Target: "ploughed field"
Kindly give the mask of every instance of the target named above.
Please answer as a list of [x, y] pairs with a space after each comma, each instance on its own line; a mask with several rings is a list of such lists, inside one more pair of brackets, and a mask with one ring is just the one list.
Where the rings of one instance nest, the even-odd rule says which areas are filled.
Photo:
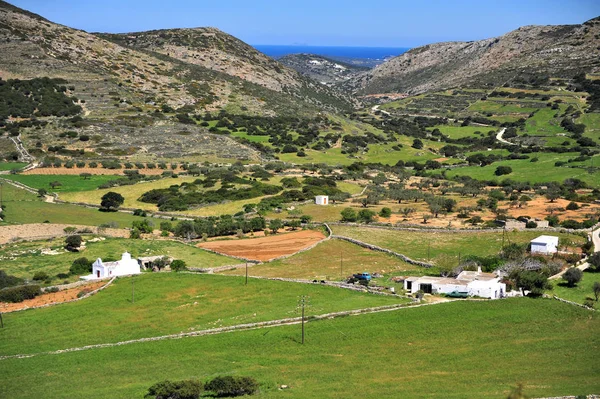
[[261, 261], [266, 261], [280, 257], [293, 254], [301, 250], [309, 247], [324, 239], [325, 235], [319, 231], [309, 230], [300, 231], [252, 239], [215, 241], [198, 244], [199, 247], [215, 251], [222, 254], [254, 260]]

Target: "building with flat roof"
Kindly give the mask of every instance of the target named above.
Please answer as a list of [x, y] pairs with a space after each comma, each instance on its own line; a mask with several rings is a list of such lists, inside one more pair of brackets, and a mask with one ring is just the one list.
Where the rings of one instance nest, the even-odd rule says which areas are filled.
[[558, 249], [559, 237], [543, 235], [531, 240], [531, 254], [535, 253], [547, 255], [557, 253]]
[[500, 282], [500, 277], [491, 273], [482, 273], [480, 267], [477, 272], [473, 271], [463, 271], [455, 278], [425, 276], [421, 277], [409, 277], [404, 280], [404, 289], [414, 294], [419, 291], [431, 294], [457, 294], [467, 296], [475, 296], [492, 299], [496, 299], [504, 297], [506, 292], [506, 284]]

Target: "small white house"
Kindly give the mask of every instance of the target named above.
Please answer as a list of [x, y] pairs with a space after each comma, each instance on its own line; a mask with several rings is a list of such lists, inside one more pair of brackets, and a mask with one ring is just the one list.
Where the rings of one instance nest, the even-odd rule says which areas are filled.
[[80, 278], [87, 280], [102, 279], [102, 278], [127, 275], [140, 274], [141, 272], [140, 266], [137, 260], [133, 259], [129, 253], [125, 251], [122, 255], [121, 261], [109, 262], [104, 263], [99, 257], [92, 265], [92, 274]]
[[480, 269], [476, 272], [470, 271], [463, 271], [455, 278], [431, 277], [427, 276], [421, 277], [410, 277], [404, 280], [404, 289], [412, 293], [416, 293], [420, 290], [425, 293], [434, 294], [442, 294], [459, 293], [468, 296], [474, 296], [492, 299], [503, 298], [506, 293], [506, 284], [500, 282], [500, 277], [494, 274], [488, 273], [482, 273]]
[[542, 254], [552, 254], [558, 252], [558, 246], [559, 238], [555, 236], [549, 236], [543, 235], [531, 240], [531, 254], [537, 253]]
[[318, 205], [327, 205], [329, 204], [329, 200], [328, 196], [324, 195], [319, 195], [315, 197], [315, 203]]

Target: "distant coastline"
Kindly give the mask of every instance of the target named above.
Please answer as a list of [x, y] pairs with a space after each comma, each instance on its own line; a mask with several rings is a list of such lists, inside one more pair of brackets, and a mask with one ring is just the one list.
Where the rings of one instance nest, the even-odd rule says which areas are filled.
[[336, 46], [318, 46], [296, 45], [253, 45], [257, 50], [273, 58], [279, 58], [289, 54], [296, 54], [300, 53], [313, 54], [329, 57], [359, 59], [382, 60], [400, 55], [409, 50], [411, 48], [389, 47], [358, 47]]

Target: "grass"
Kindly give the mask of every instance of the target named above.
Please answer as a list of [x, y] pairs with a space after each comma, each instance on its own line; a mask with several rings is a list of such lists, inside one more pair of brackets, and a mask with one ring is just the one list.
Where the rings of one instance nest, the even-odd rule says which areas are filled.
[[[3, 382], [0, 386], [0, 396], [14, 398], [44, 397], [129, 398], [142, 397], [149, 387], [158, 381], [195, 378], [203, 381], [220, 374], [252, 376], [261, 383], [260, 398], [301, 398], [306, 399], [330, 397], [359, 398], [430, 398], [434, 399], [503, 398], [520, 382], [527, 397], [548, 397], [590, 394], [600, 391], [597, 357], [600, 340], [597, 332], [600, 327], [600, 318], [598, 314], [550, 300], [523, 298], [488, 302], [461, 302], [307, 323], [305, 345], [299, 344], [300, 326], [289, 326], [186, 339], [151, 342], [96, 350], [0, 361]], [[0, 334], [7, 335], [14, 316], [7, 315], [7, 327]], [[278, 389], [282, 383], [291, 387], [283, 392]]]
[[0, 171], [9, 171], [15, 169], [20, 169], [26, 166], [27, 164], [28, 163], [12, 162], [0, 162]]
[[497, 132], [497, 128], [490, 126], [459, 126], [443, 125], [439, 125], [429, 129], [432, 130], [436, 128], [440, 130], [444, 135], [448, 136], [453, 139], [458, 139], [467, 137], [476, 138], [480, 137], [476, 132], [482, 133], [486, 136], [489, 131]]
[[[415, 266], [408, 264], [393, 256], [379, 252], [369, 250], [341, 240], [330, 240], [321, 243], [311, 250], [297, 254], [288, 258], [254, 266], [248, 269], [251, 276], [275, 277], [324, 280], [341, 280], [354, 273], [365, 271], [381, 273], [388, 273], [392, 271], [413, 270]], [[242, 275], [246, 272], [243, 268], [226, 272], [223, 274], [234, 275]]]
[[[434, 260], [449, 256], [453, 257], [469, 255], [487, 256], [499, 253], [502, 247], [502, 231], [494, 232], [481, 232], [459, 233], [427, 231], [420, 232], [414, 231], [400, 231], [385, 229], [345, 226], [337, 226], [332, 227], [334, 234], [349, 237], [380, 246], [403, 254], [411, 258], [425, 261], [429, 258]], [[523, 245], [542, 233], [535, 231], [512, 231], [505, 234], [505, 243], [515, 242]], [[552, 235], [558, 235], [560, 239], [567, 238], [580, 245], [584, 243], [585, 239], [578, 235], [558, 233], [552, 233]]]
[[539, 108], [528, 107], [522, 106], [527, 102], [522, 102], [519, 100], [510, 100], [506, 101], [496, 100], [498, 101], [488, 100], [483, 101], [481, 100], [469, 105], [468, 111], [484, 113], [490, 112], [496, 114], [519, 114], [526, 118], [531, 113], [537, 110]]
[[[102, 184], [119, 178], [123, 178], [123, 176], [102, 175], [93, 175], [88, 179], [84, 179], [77, 175], [25, 175], [17, 174], [15, 175], [6, 175], [5, 178], [19, 182], [36, 189], [40, 189], [43, 188], [50, 192], [64, 193], [71, 192], [77, 192], [93, 190], [97, 189]], [[62, 183], [62, 185], [52, 189], [49, 183], [55, 181]]]
[[99, 205], [101, 201], [102, 196], [108, 192], [116, 192], [122, 195], [126, 199], [122, 207], [133, 208], [137, 208], [147, 210], [156, 211], [158, 207], [154, 204], [146, 203], [137, 200], [145, 193], [154, 189], [168, 188], [172, 185], [178, 185], [184, 182], [193, 182], [198, 177], [180, 177], [176, 178], [168, 178], [126, 186], [116, 187], [98, 190], [73, 192], [63, 194], [59, 196], [63, 201], [87, 203]]
[[[600, 282], [600, 273], [589, 271], [584, 271], [582, 280], [574, 287], [569, 288], [562, 279], [553, 282], [554, 286], [552, 294], [564, 299], [583, 304], [584, 301], [589, 297], [595, 299], [592, 288], [594, 282]], [[595, 305], [598, 309], [598, 304]]]
[[[600, 187], [600, 174], [596, 173], [589, 173], [586, 169], [563, 167], [555, 167], [555, 162], [560, 161], [566, 162], [569, 159], [577, 157], [579, 153], [566, 153], [562, 154], [550, 153], [536, 153], [529, 156], [538, 158], [538, 162], [531, 162], [530, 159], [522, 160], [507, 160], [496, 162], [491, 165], [482, 167], [476, 166], [463, 167], [454, 169], [447, 172], [447, 176], [451, 178], [455, 176], [469, 176], [478, 180], [501, 180], [507, 178], [518, 181], [528, 181], [532, 183], [538, 183], [554, 181], [561, 182], [568, 178], [578, 178], [594, 187]], [[513, 173], [499, 177], [493, 174], [498, 166], [511, 166]]]
[[[525, 127], [525, 132], [530, 135], [539, 136], [554, 136], [560, 133], [565, 134], [567, 133], [560, 125], [561, 119], [555, 119], [554, 115], [561, 112], [558, 110], [553, 110], [549, 108], [544, 108], [536, 112], [531, 118], [527, 119]], [[564, 136], [562, 142], [565, 139]]]
[[[25, 278], [31, 278], [36, 271], [44, 271], [51, 275], [55, 275], [59, 273], [68, 273], [73, 260], [82, 257], [86, 257], [92, 262], [99, 257], [105, 259], [120, 259], [123, 252], [128, 251], [135, 257], [146, 256], [164, 255], [183, 260], [191, 267], [207, 268], [239, 263], [238, 260], [206, 251], [199, 248], [174, 241], [164, 240], [141, 240], [114, 238], [108, 238], [104, 241], [94, 243], [88, 242], [86, 250], [81, 253], [66, 252], [64, 248], [64, 239], [9, 244], [0, 249], [0, 257], [4, 257], [1, 268], [10, 274]], [[40, 249], [49, 248], [62, 252], [58, 255], [40, 255]]]
[[[0, 354], [30, 353], [67, 348], [84, 345], [112, 342], [248, 323], [294, 317], [298, 296], [307, 295], [311, 296], [312, 314], [319, 314], [345, 310], [400, 303], [409, 303], [407, 299], [363, 293], [326, 286], [253, 279], [245, 286], [243, 278], [212, 275], [168, 273], [147, 273], [135, 277], [135, 302], [131, 304], [132, 278], [121, 278], [103, 291], [84, 301], [14, 314], [5, 317], [6, 328], [0, 331]], [[33, 325], [45, 327], [32, 330]]]
[[576, 121], [576, 123], [582, 123], [586, 125], [586, 129], [584, 135], [585, 136], [593, 139], [597, 142], [600, 141], [600, 113], [583, 113]]

